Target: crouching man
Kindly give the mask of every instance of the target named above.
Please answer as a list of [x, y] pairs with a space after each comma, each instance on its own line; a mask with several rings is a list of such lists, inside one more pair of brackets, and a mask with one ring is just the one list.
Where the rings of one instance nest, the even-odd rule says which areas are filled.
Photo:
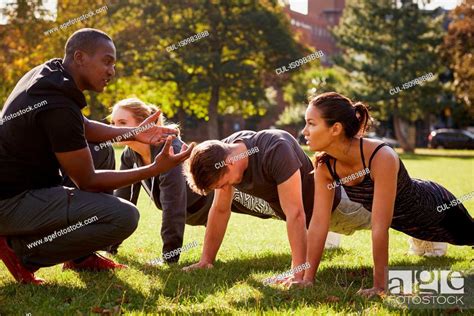
[[[85, 118], [80, 111], [87, 105], [83, 90], [102, 92], [115, 73], [116, 53], [114, 43], [108, 35], [101, 31], [93, 29], [81, 29], [73, 34], [66, 43], [64, 59], [56, 58], [34, 68], [22, 77], [7, 100], [0, 116], [0, 239], [0, 258], [17, 282], [38, 284], [44, 281], [33, 274], [37, 269], [65, 262], [64, 269], [81, 270], [106, 270], [125, 267], [99, 255], [94, 252], [120, 242], [132, 234], [138, 225], [139, 213], [133, 204], [109, 194], [101, 193], [132, 184], [168, 170], [182, 162], [189, 156], [192, 146], [176, 155], [169, 153], [172, 138], [167, 136], [177, 131], [154, 125], [160, 114], [156, 113], [143, 122], [140, 134], [133, 128], [108, 126]], [[149, 166], [131, 170], [121, 171], [95, 170], [87, 142], [100, 143], [95, 149], [104, 151], [107, 146], [103, 143], [123, 136], [130, 135], [131, 139], [145, 143], [158, 144], [168, 137], [163, 150]], [[79, 189], [61, 186], [61, 168]]]

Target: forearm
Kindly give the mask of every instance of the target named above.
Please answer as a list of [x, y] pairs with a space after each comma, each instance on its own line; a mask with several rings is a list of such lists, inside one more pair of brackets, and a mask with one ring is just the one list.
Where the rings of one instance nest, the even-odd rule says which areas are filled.
[[219, 249], [222, 243], [226, 230], [228, 221], [230, 217], [230, 212], [213, 212], [213, 216], [210, 216], [206, 228], [205, 238], [204, 242], [203, 251], [201, 258], [202, 262], [210, 263], [214, 262], [217, 255]]
[[[302, 265], [306, 262], [306, 245], [307, 247], [306, 233], [305, 218], [303, 210], [299, 212], [294, 212], [294, 215], [287, 217], [287, 230], [292, 256], [292, 268]], [[295, 279], [302, 279], [304, 272], [302, 271], [295, 274]]]
[[101, 192], [107, 190], [114, 190], [119, 188], [128, 186], [132, 184], [154, 176], [160, 172], [159, 168], [153, 164], [143, 167], [134, 169], [114, 171], [104, 170], [95, 170], [86, 180], [82, 180], [84, 183], [77, 183], [78, 187], [83, 190], [93, 192]]
[[385, 288], [386, 284], [386, 269], [388, 266], [388, 255], [389, 235], [388, 228], [372, 228], [372, 246], [374, 265], [373, 275], [374, 283], [373, 287], [381, 288]]
[[317, 228], [313, 225], [309, 228], [307, 236], [308, 240], [307, 255], [307, 261], [310, 266], [304, 273], [304, 280], [307, 281], [314, 282], [315, 276], [322, 258], [324, 250], [325, 242], [328, 232], [329, 228], [326, 224], [325, 227], [319, 227]]

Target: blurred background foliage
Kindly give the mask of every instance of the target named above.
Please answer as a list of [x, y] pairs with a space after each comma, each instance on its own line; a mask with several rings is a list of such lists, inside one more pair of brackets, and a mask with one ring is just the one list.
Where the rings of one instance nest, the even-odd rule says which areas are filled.
[[[182, 123], [192, 119], [211, 138], [221, 138], [223, 117], [241, 117], [246, 128], [277, 126], [298, 131], [304, 124], [304, 110], [309, 96], [328, 91], [336, 91], [369, 103], [377, 119], [393, 121], [396, 136], [405, 150], [413, 150], [400, 130], [400, 121], [412, 122], [429, 114], [438, 112], [447, 104], [453, 104], [454, 113], [465, 126], [473, 124], [472, 100], [474, 92], [473, 41], [474, 19], [472, 6], [464, 3], [450, 13], [452, 22], [446, 32], [442, 27], [443, 17], [419, 9], [414, 0], [402, 0], [396, 6], [392, 0], [348, 0], [339, 25], [331, 31], [342, 52], [332, 60], [329, 67], [316, 60], [281, 75], [276, 75], [275, 70], [315, 51], [314, 47], [305, 46], [292, 28], [281, 2], [276, 0], [171, 0], [151, 1], [136, 0], [122, 1], [59, 0], [56, 14], [44, 9], [41, 0], [15, 0], [6, 6], [3, 12], [9, 23], [0, 26], [0, 100], [2, 105], [21, 76], [33, 67], [55, 57], [62, 57], [66, 40], [75, 30], [85, 27], [99, 28], [111, 35], [117, 48], [116, 78], [102, 94], [85, 92], [89, 105], [84, 113], [91, 118], [100, 120], [108, 116], [111, 106], [120, 99], [135, 96], [159, 106], [169, 119]], [[436, 74], [436, 81], [393, 95], [387, 93], [390, 89], [430, 72]], [[52, 33], [46, 31], [103, 6], [108, 6], [106, 11]], [[210, 32], [208, 36], [170, 52], [165, 48], [203, 31]]]

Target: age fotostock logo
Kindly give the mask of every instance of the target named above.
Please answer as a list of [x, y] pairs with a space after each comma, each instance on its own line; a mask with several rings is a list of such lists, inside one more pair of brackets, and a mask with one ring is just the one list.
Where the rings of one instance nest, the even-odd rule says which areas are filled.
[[448, 308], [455, 306], [466, 308], [468, 304], [472, 305], [472, 287], [465, 286], [469, 279], [463, 271], [443, 270], [413, 269], [407, 269], [389, 269], [388, 274], [387, 293], [392, 301], [395, 301], [397, 305], [408, 305], [413, 308], [428, 308], [432, 307], [441, 308], [443, 307]]

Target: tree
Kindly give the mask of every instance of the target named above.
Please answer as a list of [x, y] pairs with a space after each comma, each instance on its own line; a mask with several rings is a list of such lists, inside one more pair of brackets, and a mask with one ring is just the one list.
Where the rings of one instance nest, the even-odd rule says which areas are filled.
[[464, 120], [465, 125], [472, 124], [474, 119], [474, 108], [473, 104], [474, 96], [474, 58], [473, 54], [474, 48], [474, 11], [471, 4], [464, 3], [456, 7], [451, 13], [452, 22], [449, 24], [448, 31], [444, 39], [443, 49], [444, 57], [448, 63], [453, 75], [452, 88], [459, 104], [455, 112], [459, 114]]
[[[432, 12], [424, 11], [419, 8], [416, 0], [403, 0], [399, 5], [397, 1], [387, 0], [365, 0], [357, 1], [349, 0], [339, 26], [334, 33], [340, 46], [344, 49], [344, 54], [335, 61], [350, 73], [355, 97], [371, 104], [374, 108], [378, 117], [383, 119], [392, 116], [396, 137], [403, 149], [408, 152], [414, 151], [414, 144], [409, 143], [401, 128], [402, 120], [412, 121], [425, 116], [441, 109], [437, 97], [442, 89], [441, 83], [437, 80], [421, 83], [410, 88], [402, 89], [404, 84], [430, 73], [435, 75], [440, 72], [441, 66], [438, 49], [441, 42], [442, 31], [441, 26], [441, 17], [435, 18]], [[395, 88], [400, 87], [400, 92]]]
[[304, 115], [310, 97], [326, 92], [335, 91], [344, 94], [349, 94], [344, 72], [339, 67], [327, 68], [322, 68], [318, 65], [310, 68], [304, 71], [300, 71], [290, 79], [290, 81], [284, 88], [284, 95], [285, 101], [289, 104], [280, 115], [276, 125], [277, 127], [286, 128], [290, 127], [297, 130], [301, 129], [304, 125]]
[[[142, 2], [137, 0], [117, 9], [113, 18], [121, 25], [114, 30], [114, 38], [117, 39], [119, 55], [123, 62], [129, 64], [119, 67], [127, 78], [139, 77], [141, 81], [159, 82], [169, 88], [158, 103], [164, 103], [166, 108], [174, 110], [181, 108], [185, 111], [208, 120], [207, 128], [209, 139], [219, 138], [218, 115], [223, 114], [261, 115], [265, 113], [265, 79], [277, 68], [303, 56], [306, 50], [292, 38], [287, 20], [276, 1], [263, 0], [258, 1], [190, 0], [175, 1], [165, 0], [158, 3]], [[207, 31], [209, 35], [187, 45], [172, 50], [166, 49], [195, 34]], [[136, 71], [128, 66], [134, 64]]]
[[[12, 18], [10, 23], [0, 30], [0, 36], [5, 53], [0, 55], [3, 71], [0, 75], [2, 97], [7, 96], [21, 76], [27, 71], [50, 58], [62, 56], [65, 42], [75, 30], [85, 27], [99, 28], [111, 35], [117, 47], [117, 77], [107, 88], [106, 93], [98, 94], [90, 92], [85, 93], [89, 106], [84, 113], [94, 119], [100, 119], [107, 115], [108, 107], [119, 99], [135, 95], [147, 101], [159, 105], [167, 116], [179, 115], [182, 122], [185, 114], [206, 119], [209, 138], [219, 138], [218, 115], [239, 114], [245, 117], [264, 115], [272, 105], [265, 93], [267, 86], [280, 86], [290, 75], [277, 76], [274, 70], [305, 55], [306, 49], [296, 42], [291, 34], [289, 22], [277, 0], [205, 0], [117, 1], [109, 5], [106, 14], [101, 13], [52, 32], [48, 32], [69, 21], [102, 6], [91, 0], [66, 0], [58, 1], [57, 19], [50, 12], [47, 20], [38, 14], [41, 10], [41, 0], [20, 0], [10, 7], [11, 16], [28, 16], [28, 21]], [[196, 34], [208, 31], [209, 35], [176, 49], [166, 49]]]
[[[78, 29], [86, 27], [93, 27], [108, 31], [107, 19], [103, 13], [98, 14], [72, 24], [64, 28], [60, 28], [61, 24], [102, 7], [92, 0], [82, 0], [79, 5], [76, 0], [64, 0], [58, 1], [57, 12], [56, 16], [44, 8], [41, 0], [18, 0], [7, 5], [4, 13], [8, 18], [7, 24], [0, 29], [0, 38], [2, 42], [2, 48], [0, 56], [0, 97], [5, 101], [18, 81], [26, 72], [52, 58], [64, 56], [64, 46], [69, 36]], [[107, 112], [107, 108], [97, 100], [97, 93], [85, 92], [89, 107], [83, 111], [92, 118], [97, 119], [103, 118]]]
[[8, 3], [3, 11], [9, 22], [0, 28], [1, 51], [0, 56], [0, 99], [1, 97], [0, 107], [3, 107], [4, 103], [19, 79], [28, 71], [33, 67], [44, 62], [44, 56], [51, 52], [51, 48], [38, 34], [46, 28], [47, 24], [46, 19], [51, 17], [48, 11], [44, 10], [41, 5], [41, 0], [28, 1], [24, 0], [19, 0], [15, 3]]

